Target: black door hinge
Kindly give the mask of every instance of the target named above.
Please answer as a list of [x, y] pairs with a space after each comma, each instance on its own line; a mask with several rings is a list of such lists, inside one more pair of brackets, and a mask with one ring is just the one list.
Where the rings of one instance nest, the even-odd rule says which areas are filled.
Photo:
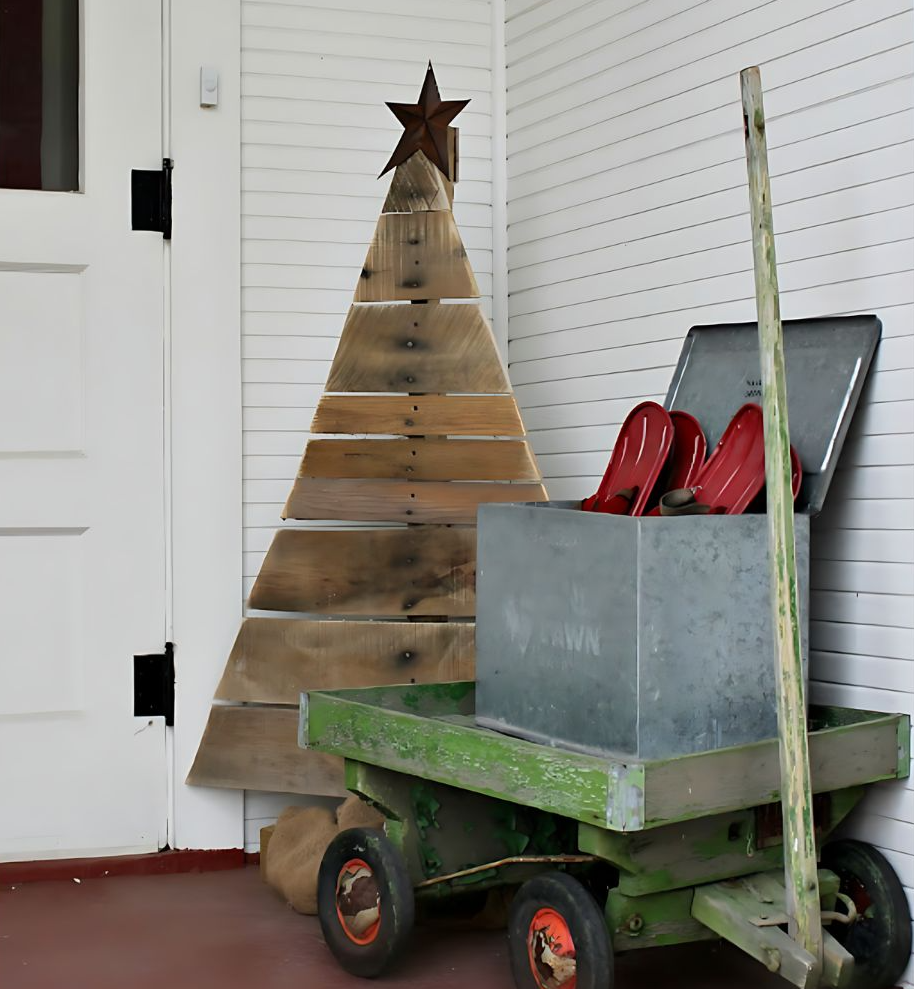
[[161, 231], [164, 240], [170, 240], [172, 232], [172, 182], [173, 160], [164, 157], [162, 170], [131, 170], [131, 194], [132, 230]]
[[134, 655], [134, 717], [164, 716], [166, 726], [174, 726], [175, 681], [174, 644], [168, 641], [162, 654]]

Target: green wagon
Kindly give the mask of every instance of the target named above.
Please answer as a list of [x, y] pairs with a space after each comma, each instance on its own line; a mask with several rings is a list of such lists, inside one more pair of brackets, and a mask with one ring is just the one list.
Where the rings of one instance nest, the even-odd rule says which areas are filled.
[[[406, 947], [418, 900], [460, 896], [501, 885], [514, 890], [507, 933], [517, 989], [610, 989], [615, 953], [705, 939], [726, 938], [794, 986], [890, 989], [903, 972], [911, 953], [911, 919], [903, 887], [880, 852], [861, 842], [831, 839], [871, 783], [909, 775], [910, 723], [909, 717], [827, 707], [806, 711], [793, 514], [790, 444], [818, 415], [810, 408], [793, 435], [788, 431], [784, 345], [779, 316], [760, 78], [756, 67], [741, 72], [759, 322], [761, 387], [766, 439], [766, 486], [779, 738], [658, 759], [586, 754], [533, 742], [478, 726], [473, 682], [314, 692], [302, 696], [300, 744], [344, 757], [347, 787], [384, 812], [385, 831], [345, 830], [329, 845], [319, 869], [318, 900], [322, 930], [332, 951], [348, 971], [367, 977], [379, 975]], [[824, 455], [806, 459], [824, 472], [843, 440], [848, 409], [870, 361], [857, 360], [833, 430], [826, 429]], [[562, 715], [580, 718], [584, 699], [574, 694], [597, 681], [573, 677]], [[545, 688], [528, 699], [547, 724], [556, 701]], [[825, 361], [801, 383], [800, 398], [809, 398], [808, 381], [821, 380]], [[749, 385], [742, 372], [716, 377]]]
[[511, 737], [476, 726], [473, 682], [316, 692], [301, 696], [300, 745], [345, 757], [346, 785], [386, 816], [385, 834], [357, 829], [342, 833], [326, 851], [318, 881], [321, 922], [329, 946], [345, 969], [368, 978], [380, 974], [405, 949], [418, 899], [463, 895], [501, 885], [516, 889], [508, 927], [512, 968], [518, 989], [605, 989], [612, 984], [615, 953], [720, 937], [732, 942], [793, 985], [878, 989], [895, 984], [911, 953], [911, 921], [903, 888], [883, 856], [862, 842], [828, 839], [873, 782], [905, 777], [909, 773], [910, 718], [830, 707], [810, 710], [809, 754], [813, 786], [824, 946], [821, 976], [815, 959], [787, 935], [777, 739], [668, 759], [642, 761], [585, 755]]

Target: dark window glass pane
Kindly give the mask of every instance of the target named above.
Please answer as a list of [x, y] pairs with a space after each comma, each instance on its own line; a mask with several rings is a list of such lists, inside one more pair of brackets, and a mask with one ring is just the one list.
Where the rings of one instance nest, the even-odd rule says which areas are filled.
[[0, 187], [72, 191], [79, 188], [79, 0], [0, 0]]

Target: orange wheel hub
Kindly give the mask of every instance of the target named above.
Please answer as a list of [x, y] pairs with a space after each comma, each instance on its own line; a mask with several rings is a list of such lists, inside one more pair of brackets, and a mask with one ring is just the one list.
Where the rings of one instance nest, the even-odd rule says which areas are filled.
[[380, 891], [372, 869], [364, 860], [355, 858], [347, 861], [340, 870], [336, 885], [336, 911], [341, 926], [347, 937], [357, 945], [364, 946], [372, 943], [378, 936], [381, 916], [380, 903]]
[[535, 913], [530, 923], [527, 941], [529, 962], [537, 986], [541, 989], [576, 989], [576, 955], [574, 943], [567, 922], [558, 912], [550, 908], [542, 908]]

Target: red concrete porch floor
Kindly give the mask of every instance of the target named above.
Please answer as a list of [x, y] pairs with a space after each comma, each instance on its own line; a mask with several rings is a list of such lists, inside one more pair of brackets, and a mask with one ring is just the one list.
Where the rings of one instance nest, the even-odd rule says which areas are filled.
[[[0, 988], [5, 989], [264, 989], [364, 989], [373, 984], [349, 976], [339, 969], [322, 940], [316, 919], [299, 916], [286, 907], [260, 880], [256, 866], [232, 871], [158, 876], [106, 878], [73, 882], [41, 882], [0, 888]], [[512, 989], [503, 933], [419, 930], [410, 955], [393, 975], [372, 983], [380, 989]], [[702, 944], [629, 953], [617, 960], [617, 989], [780, 989], [787, 985], [729, 946]]]

